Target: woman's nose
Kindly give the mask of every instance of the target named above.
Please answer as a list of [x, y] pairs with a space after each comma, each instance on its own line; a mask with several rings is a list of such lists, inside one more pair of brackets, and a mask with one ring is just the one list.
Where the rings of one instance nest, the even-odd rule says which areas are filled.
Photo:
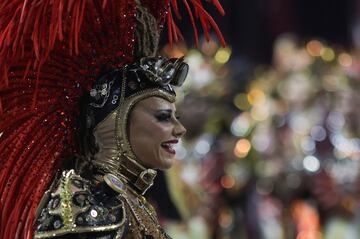
[[178, 121], [174, 128], [174, 136], [178, 138], [181, 138], [186, 132], [186, 128]]

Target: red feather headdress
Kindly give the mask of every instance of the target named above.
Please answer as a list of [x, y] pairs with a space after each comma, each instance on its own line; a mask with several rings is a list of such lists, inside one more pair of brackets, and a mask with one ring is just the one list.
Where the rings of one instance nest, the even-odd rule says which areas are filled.
[[[74, 122], [77, 116], [77, 106], [79, 98], [99, 74], [104, 66], [120, 67], [133, 60], [133, 53], [135, 41], [134, 35], [136, 20], [136, 0], [0, 0], [0, 205], [0, 238], [32, 238], [33, 224], [36, 209], [40, 200], [61, 163], [61, 159], [75, 152], [73, 136], [75, 128]], [[148, 8], [158, 21], [160, 30], [167, 21], [170, 42], [176, 41], [182, 35], [173, 18], [173, 12], [178, 19], [182, 18], [176, 0], [142, 0], [142, 5]], [[198, 34], [195, 25], [195, 19], [199, 20], [207, 38], [209, 37], [208, 30], [214, 27], [223, 45], [224, 41], [215, 22], [205, 10], [201, 0], [182, 0], [193, 24], [196, 40]], [[220, 13], [225, 13], [217, 0], [211, 0]]]

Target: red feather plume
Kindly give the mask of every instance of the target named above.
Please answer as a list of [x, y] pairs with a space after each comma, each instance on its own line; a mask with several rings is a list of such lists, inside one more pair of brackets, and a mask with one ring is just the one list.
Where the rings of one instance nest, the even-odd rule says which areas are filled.
[[[33, 238], [33, 225], [36, 209], [44, 193], [59, 167], [63, 158], [75, 153], [74, 142], [75, 121], [78, 114], [77, 107], [79, 97], [88, 90], [93, 81], [105, 67], [120, 67], [133, 60], [134, 37], [136, 5], [135, 0], [0, 0], [0, 174], [0, 238]], [[170, 8], [170, 1], [176, 15], [180, 16], [175, 0], [143, 0], [142, 4], [148, 7], [158, 21], [160, 28], [168, 19], [170, 36], [177, 40], [181, 33], [173, 20]], [[217, 31], [218, 27], [203, 7], [200, 0], [192, 0], [196, 18], [199, 18], [207, 36], [210, 25]], [[194, 17], [188, 4], [187, 8], [195, 28]], [[212, 0], [216, 7], [222, 12], [222, 8], [217, 0]], [[223, 39], [220, 32], [218, 32], [221, 42]]]

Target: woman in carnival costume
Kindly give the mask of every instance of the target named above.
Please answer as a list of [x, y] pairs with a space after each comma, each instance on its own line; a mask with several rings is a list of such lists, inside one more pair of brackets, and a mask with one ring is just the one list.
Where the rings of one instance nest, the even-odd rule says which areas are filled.
[[[171, 167], [175, 152], [172, 147], [186, 131], [176, 117], [174, 86], [181, 86], [187, 74], [188, 66], [182, 59], [167, 59], [156, 55], [160, 31], [167, 23], [170, 43], [182, 36], [173, 19], [173, 13], [177, 18], [181, 17], [176, 0], [76, 0], [0, 0], [0, 218], [0, 238], [169, 238], [159, 224], [155, 212], [142, 195], [152, 184], [157, 170]], [[222, 36], [210, 15], [205, 11], [201, 0], [184, 1], [184, 5], [191, 19], [196, 37], [195, 19], [199, 20], [207, 37], [209, 27], [214, 27], [223, 44]], [[221, 6], [217, 0], [209, 1], [223, 14]]]

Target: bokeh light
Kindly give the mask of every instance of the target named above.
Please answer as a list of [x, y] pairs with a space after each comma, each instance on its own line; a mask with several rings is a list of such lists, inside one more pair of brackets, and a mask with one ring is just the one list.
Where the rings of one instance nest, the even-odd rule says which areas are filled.
[[304, 153], [307, 154], [311, 154], [315, 153], [316, 149], [316, 145], [314, 140], [310, 137], [304, 137], [301, 141], [301, 147]]
[[326, 47], [322, 49], [321, 52], [321, 57], [324, 61], [328, 61], [329, 62], [333, 60], [334, 60], [335, 56], [334, 50], [330, 48]]
[[231, 132], [234, 136], [241, 137], [245, 136], [249, 133], [250, 127], [250, 123], [251, 121], [250, 116], [248, 112], [244, 112], [233, 120], [233, 121], [230, 128]]
[[305, 169], [310, 172], [315, 172], [319, 170], [320, 168], [320, 163], [319, 159], [318, 159], [314, 156], [309, 155], [311, 156], [306, 156], [303, 161], [303, 165], [304, 169]]
[[243, 158], [247, 156], [251, 148], [251, 146], [250, 142], [246, 139], [241, 139], [237, 141], [234, 151], [235, 156], [239, 158]]
[[261, 134], [260, 133], [255, 135], [254, 136], [251, 141], [253, 146], [256, 150], [260, 152], [264, 152], [267, 151], [271, 144], [271, 138], [267, 133]]
[[322, 238], [322, 233], [319, 231], [302, 231], [300, 232], [299, 232], [296, 238], [297, 239], [322, 239], [323, 237]]
[[[217, 78], [199, 88], [195, 87], [198, 93], [208, 96], [215, 93], [221, 84], [227, 88], [222, 95], [212, 98], [211, 107], [222, 107], [210, 115], [205, 128], [213, 133], [213, 141], [209, 141], [201, 136], [191, 141], [188, 151], [179, 150], [179, 158], [190, 158], [190, 160], [181, 160], [181, 164], [197, 164], [200, 170], [190, 170], [190, 178], [198, 178], [206, 192], [201, 202], [208, 200], [218, 208], [216, 226], [222, 229], [221, 238], [238, 238], [240, 234], [236, 231], [242, 223], [242, 219], [249, 216], [249, 207], [259, 210], [255, 224], [266, 238], [324, 239], [330, 235], [326, 228], [331, 217], [324, 216], [324, 221], [319, 220], [320, 211], [327, 212], [335, 207], [351, 212], [355, 212], [354, 202], [358, 201], [357, 185], [360, 174], [360, 139], [357, 123], [358, 115], [356, 106], [358, 82], [357, 53], [353, 48], [346, 52], [347, 47], [328, 45], [318, 40], [309, 41], [306, 45], [301, 45], [302, 40], [288, 35], [284, 41], [278, 40], [274, 49], [272, 65], [258, 65], [250, 75], [248, 84], [238, 84], [240, 79], [244, 79], [242, 74], [230, 74], [231, 82], [226, 82], [227, 73], [219, 78], [219, 72], [231, 72], [238, 59], [234, 58], [229, 65], [221, 63], [229, 60], [229, 55], [214, 43], [201, 45], [207, 56], [193, 62], [201, 68], [197, 71], [211, 71]], [[295, 217], [289, 209], [298, 201], [302, 202]], [[225, 209], [217, 204], [218, 197], [226, 204]], [[251, 201], [251, 205], [244, 204], [242, 199]], [[208, 56], [214, 57], [217, 53], [218, 58], [210, 60]], [[292, 226], [284, 223], [284, 217]], [[331, 185], [330, 191], [327, 185]], [[193, 187], [198, 191], [199, 187]]]
[[344, 127], [345, 123], [345, 119], [343, 115], [339, 112], [337, 111], [334, 111], [330, 112], [326, 120], [326, 125], [330, 131], [331, 131], [335, 132], [340, 130]]
[[316, 40], [312, 40], [307, 43], [306, 48], [309, 54], [314, 57], [320, 56], [323, 48], [323, 46], [321, 42]]
[[339, 53], [338, 60], [339, 64], [343, 66], [344, 67], [350, 67], [352, 64], [353, 60], [351, 56], [349, 54], [345, 53], [341, 53], [340, 55]]
[[231, 54], [231, 49], [229, 48], [219, 48], [215, 55], [215, 61], [216, 61], [221, 64], [225, 64], [230, 58]]
[[255, 89], [250, 90], [250, 91], [247, 96], [248, 102], [252, 105], [257, 105], [262, 104], [265, 100], [265, 95], [263, 91], [255, 88]]
[[257, 121], [263, 121], [267, 119], [270, 115], [270, 103], [269, 102], [259, 105], [255, 105], [254, 108], [253, 106], [250, 112], [252, 118]]
[[176, 158], [180, 160], [182, 160], [186, 158], [187, 154], [187, 150], [181, 143], [177, 143], [179, 144], [176, 144], [174, 148], [176, 152]]
[[231, 226], [233, 222], [233, 220], [232, 213], [228, 210], [222, 210], [222, 212], [220, 214], [218, 218], [218, 222], [221, 227], [223, 228], [227, 228]]
[[198, 154], [203, 155], [204, 155], [209, 152], [210, 148], [210, 143], [207, 141], [203, 139], [199, 140], [195, 146], [195, 150]]
[[234, 99], [234, 104], [238, 109], [243, 110], [248, 110], [250, 108], [250, 104], [248, 100], [247, 95], [244, 93], [239, 93], [241, 94], [237, 94]]
[[233, 187], [234, 187], [235, 183], [235, 180], [233, 176], [228, 175], [224, 175], [221, 179], [220, 182], [222, 186], [223, 187], [229, 189]]
[[311, 128], [310, 133], [311, 137], [316, 141], [322, 141], [326, 138], [327, 134], [325, 129], [321, 126], [320, 125], [316, 125]]
[[201, 46], [201, 49], [204, 54], [208, 56], [213, 56], [217, 51], [219, 47], [218, 45], [215, 41], [211, 40], [209, 41], [204, 41]]

